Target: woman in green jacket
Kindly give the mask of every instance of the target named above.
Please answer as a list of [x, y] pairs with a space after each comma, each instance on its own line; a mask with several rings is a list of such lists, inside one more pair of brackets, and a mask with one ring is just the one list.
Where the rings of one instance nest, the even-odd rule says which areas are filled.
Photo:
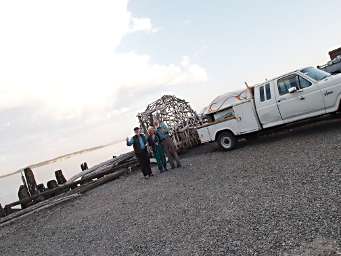
[[148, 130], [148, 144], [152, 150], [157, 162], [158, 168], [160, 170], [160, 174], [161, 173], [165, 171], [168, 171], [167, 167], [167, 163], [165, 155], [165, 152], [161, 143], [159, 136], [158, 136], [154, 127], [149, 127]]

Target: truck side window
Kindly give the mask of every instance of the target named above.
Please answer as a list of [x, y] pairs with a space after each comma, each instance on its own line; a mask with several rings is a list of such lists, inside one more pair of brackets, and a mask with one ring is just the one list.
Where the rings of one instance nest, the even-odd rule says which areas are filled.
[[294, 87], [295, 87], [298, 89], [299, 89], [299, 85], [298, 76], [296, 75], [292, 76], [291, 76], [279, 79], [277, 82], [278, 90], [280, 95], [284, 95], [288, 93], [289, 88]]
[[266, 96], [266, 100], [270, 100], [271, 98], [271, 93], [270, 84], [266, 84], [265, 87]]
[[300, 88], [303, 89], [311, 86], [312, 84], [311, 82], [305, 79], [300, 76], [299, 75], [299, 80]]
[[263, 102], [265, 101], [264, 86], [260, 86], [262, 87], [259, 87], [260, 97], [260, 101]]

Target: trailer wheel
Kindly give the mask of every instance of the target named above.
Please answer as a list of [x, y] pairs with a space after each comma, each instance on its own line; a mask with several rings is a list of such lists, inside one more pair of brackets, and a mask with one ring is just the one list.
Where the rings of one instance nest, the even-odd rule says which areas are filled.
[[227, 151], [234, 149], [236, 145], [236, 138], [234, 134], [228, 131], [224, 131], [218, 135], [218, 137], [216, 141], [219, 146], [222, 150]]

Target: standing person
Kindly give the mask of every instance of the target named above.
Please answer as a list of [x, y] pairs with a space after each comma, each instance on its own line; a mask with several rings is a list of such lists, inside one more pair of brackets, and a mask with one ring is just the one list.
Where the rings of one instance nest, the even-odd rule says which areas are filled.
[[165, 155], [165, 152], [162, 145], [161, 146], [161, 141], [159, 137], [156, 133], [156, 131], [154, 127], [149, 127], [148, 130], [148, 143], [153, 152], [157, 162], [158, 168], [160, 171], [160, 173], [163, 173], [164, 171], [168, 171], [167, 167], [167, 163]]
[[177, 153], [176, 148], [172, 139], [169, 134], [169, 130], [166, 124], [162, 122], [160, 124], [157, 120], [155, 121], [154, 122], [154, 126], [156, 129], [157, 135], [159, 136], [162, 145], [168, 158], [168, 160], [173, 170], [176, 166], [175, 165], [176, 163], [177, 167], [181, 167], [180, 159]]
[[150, 161], [148, 153], [146, 143], [147, 145], [147, 140], [145, 136], [141, 133], [141, 131], [139, 127], [135, 127], [134, 130], [135, 134], [132, 138], [128, 138], [126, 139], [127, 143], [127, 146], [133, 146], [135, 154], [138, 160], [143, 174], [146, 179], [147, 179], [151, 176], [153, 176], [151, 169]]

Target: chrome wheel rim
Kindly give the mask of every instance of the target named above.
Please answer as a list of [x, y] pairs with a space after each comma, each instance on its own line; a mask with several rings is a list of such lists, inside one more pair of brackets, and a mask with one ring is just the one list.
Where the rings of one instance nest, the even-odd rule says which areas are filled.
[[222, 147], [226, 148], [227, 149], [231, 147], [231, 139], [228, 137], [222, 137], [221, 139], [221, 143]]

